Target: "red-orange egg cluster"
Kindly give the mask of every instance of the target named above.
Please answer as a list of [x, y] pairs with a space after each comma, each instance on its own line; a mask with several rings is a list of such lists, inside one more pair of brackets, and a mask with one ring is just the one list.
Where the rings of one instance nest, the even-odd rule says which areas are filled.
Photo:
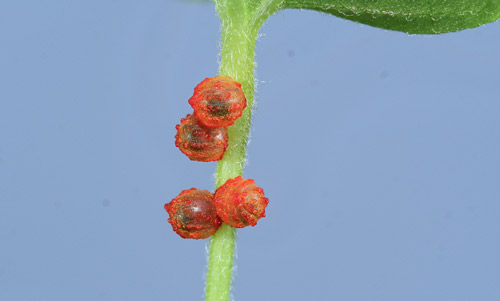
[[165, 204], [164, 208], [168, 212], [169, 216], [168, 222], [172, 225], [174, 231], [180, 236], [184, 238], [199, 239], [203, 239], [209, 237], [215, 233], [221, 224], [221, 220], [216, 213], [213, 202], [213, 194], [206, 190], [200, 190], [193, 188], [183, 191], [169, 203]]
[[226, 127], [234, 124], [235, 120], [239, 118], [246, 107], [246, 99], [240, 84], [228, 77], [215, 77], [213, 78], [207, 78], [200, 83], [194, 90], [194, 95], [188, 100], [189, 104], [193, 107], [195, 115], [202, 124], [208, 127]]
[[[232, 226], [238, 228], [249, 226], [255, 226], [258, 220], [265, 216], [265, 209], [269, 201], [264, 195], [263, 189], [257, 186], [253, 180], [237, 177], [228, 181], [218, 188], [214, 195], [205, 190], [191, 189], [182, 191], [178, 196], [164, 206], [169, 215], [169, 222], [177, 234], [184, 238], [200, 239], [209, 237], [215, 233], [223, 221]], [[193, 114], [188, 114], [176, 127], [175, 145], [191, 160], [207, 162], [221, 160], [228, 145], [228, 136], [226, 127], [231, 126], [241, 115], [246, 106], [246, 99], [240, 84], [228, 77], [215, 77], [207, 78], [195, 87], [193, 95], [188, 102], [193, 108]]]
[[222, 220], [224, 222], [236, 228], [242, 228], [248, 226], [255, 226], [260, 218], [265, 217], [265, 209], [269, 202], [268, 198], [265, 197], [263, 189], [256, 185], [253, 179], [244, 179], [238, 176], [238, 177], [229, 180], [217, 189], [214, 198], [214, 202], [217, 214]]
[[207, 162], [220, 160], [223, 156], [225, 149], [226, 151], [228, 138], [226, 128], [222, 127], [214, 128], [209, 128], [202, 125], [198, 122], [194, 115], [188, 114], [185, 118], [181, 119], [181, 124], [176, 125], [177, 132], [175, 139], [175, 144], [190, 160]]
[[223, 185], [216, 190], [215, 195], [206, 190], [199, 190], [194, 188], [183, 191], [169, 203], [165, 204], [165, 208], [170, 217], [168, 220], [177, 234], [184, 238], [202, 239], [213, 235], [221, 224], [221, 220], [231, 226], [238, 228], [242, 228], [248, 226], [255, 226], [260, 218], [265, 217], [265, 209], [269, 202], [268, 198], [265, 197], [263, 189], [256, 185], [254, 180], [237, 177], [229, 180]]
[[226, 127], [232, 125], [236, 119], [240, 117], [246, 106], [246, 100], [240, 84], [228, 77], [215, 77], [213, 78], [207, 78], [195, 87], [193, 96], [189, 100], [190, 105], [194, 108], [194, 113], [181, 120], [181, 123], [176, 126], [177, 131], [175, 145], [192, 160], [205, 162], [221, 160], [228, 145]]

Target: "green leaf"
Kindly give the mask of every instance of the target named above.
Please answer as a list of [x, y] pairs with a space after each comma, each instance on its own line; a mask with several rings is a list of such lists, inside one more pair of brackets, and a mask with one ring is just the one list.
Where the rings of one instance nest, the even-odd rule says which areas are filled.
[[281, 9], [303, 9], [314, 10], [334, 15], [342, 18], [377, 27], [392, 30], [400, 31], [412, 34], [436, 34], [457, 31], [482, 25], [497, 20], [500, 16], [500, 0], [282, 0]]

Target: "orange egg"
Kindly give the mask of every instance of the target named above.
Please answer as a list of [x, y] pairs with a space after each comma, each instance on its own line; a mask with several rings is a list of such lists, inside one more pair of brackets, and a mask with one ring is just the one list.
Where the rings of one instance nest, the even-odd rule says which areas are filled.
[[241, 116], [243, 111], [246, 107], [246, 99], [240, 84], [228, 77], [215, 77], [213, 78], [207, 78], [195, 87], [193, 96], [188, 101], [194, 110], [194, 114], [200, 123], [208, 127], [226, 127], [231, 125]]
[[172, 225], [174, 231], [183, 238], [202, 239], [209, 237], [215, 233], [221, 224], [221, 219], [217, 216], [213, 201], [213, 194], [206, 190], [192, 189], [182, 191], [180, 194], [169, 203], [165, 204], [164, 208], [168, 212], [169, 216], [168, 222]]
[[222, 127], [214, 128], [209, 128], [201, 125], [193, 115], [188, 114], [185, 118], [181, 119], [181, 124], [176, 125], [177, 132], [175, 139], [175, 144], [190, 160], [207, 162], [221, 160], [228, 145], [228, 137], [226, 128]]
[[244, 179], [239, 176], [235, 178], [227, 180], [226, 183], [219, 187], [215, 193], [214, 199], [214, 203], [217, 214], [222, 220], [225, 223], [237, 228], [242, 228], [248, 226], [255, 226], [260, 218], [265, 217], [265, 209], [269, 202], [268, 198], [265, 197], [263, 189], [256, 185], [253, 179]]

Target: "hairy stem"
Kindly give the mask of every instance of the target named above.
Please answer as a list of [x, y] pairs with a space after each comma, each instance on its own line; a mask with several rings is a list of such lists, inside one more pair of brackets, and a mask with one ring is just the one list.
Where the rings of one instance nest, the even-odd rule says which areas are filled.
[[[231, 77], [241, 84], [247, 100], [247, 106], [242, 115], [233, 126], [228, 128], [229, 144], [223, 158], [217, 165], [216, 178], [216, 189], [229, 179], [241, 175], [245, 164], [247, 140], [249, 133], [255, 89], [254, 68], [254, 51], [257, 33], [246, 21], [244, 2], [236, 0], [232, 4], [217, 8], [222, 21], [222, 45], [219, 75]], [[235, 233], [236, 229], [224, 223], [216, 234], [211, 238], [209, 252], [209, 259], [205, 293], [207, 301], [229, 301], [232, 275], [235, 243]]]

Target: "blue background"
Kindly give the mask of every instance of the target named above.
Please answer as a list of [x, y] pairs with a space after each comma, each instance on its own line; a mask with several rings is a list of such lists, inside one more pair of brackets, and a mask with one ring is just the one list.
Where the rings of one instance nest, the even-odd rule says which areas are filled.
[[[475, 29], [437, 36], [413, 36], [369, 27], [315, 12], [285, 10], [267, 20], [257, 46], [258, 99], [244, 177], [255, 179], [270, 199], [267, 215], [255, 228], [238, 230], [237, 261], [233, 294], [236, 300], [341, 300], [345, 301], [500, 300], [500, 22]], [[163, 205], [184, 189], [194, 187], [213, 190], [215, 163], [190, 162], [174, 145], [175, 126], [191, 109], [187, 102], [196, 83], [217, 73], [220, 33], [219, 21], [212, 3], [153, 1], [0, 1], [0, 300], [202, 300], [208, 241], [181, 240], [171, 229]]]

